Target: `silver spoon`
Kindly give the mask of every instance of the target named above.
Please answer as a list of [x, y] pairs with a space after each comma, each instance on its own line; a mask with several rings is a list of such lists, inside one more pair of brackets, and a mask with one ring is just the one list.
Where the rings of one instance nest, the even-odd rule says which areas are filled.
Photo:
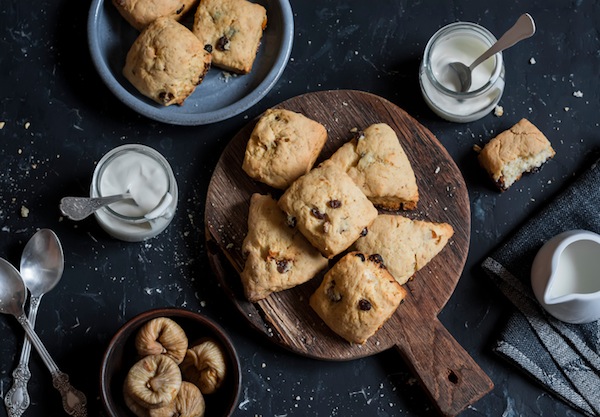
[[68, 414], [77, 417], [87, 417], [87, 413], [86, 406], [87, 400], [84, 394], [71, 386], [68, 375], [61, 371], [53, 360], [27, 318], [24, 311], [24, 306], [26, 298], [26, 288], [24, 282], [16, 268], [4, 259], [0, 258], [0, 313], [9, 314], [14, 316], [24, 329], [31, 342], [38, 352], [51, 373], [53, 385], [61, 394], [63, 407]]
[[65, 197], [61, 199], [60, 208], [62, 214], [73, 220], [79, 221], [84, 219], [99, 209], [105, 206], [120, 201], [134, 198], [128, 193], [118, 195], [102, 197]]
[[471, 76], [472, 71], [480, 64], [495, 54], [504, 50], [512, 46], [522, 40], [531, 37], [535, 32], [535, 24], [532, 17], [527, 13], [520, 16], [516, 23], [493, 45], [470, 65], [468, 67], [464, 64], [460, 62], [455, 62], [448, 64], [456, 73], [458, 77], [460, 86], [460, 92], [466, 92], [470, 89], [472, 81]]
[[[48, 229], [42, 229], [33, 235], [24, 248], [20, 263], [20, 270], [22, 278], [31, 295], [28, 318], [33, 327], [35, 324], [38, 308], [43, 295], [53, 289], [61, 278], [64, 268], [64, 259], [61, 244], [54, 232]], [[13, 385], [5, 396], [5, 403], [9, 417], [20, 417], [30, 404], [30, 400], [27, 388], [27, 384], [31, 376], [28, 365], [31, 349], [31, 342], [25, 337], [19, 363], [13, 372]]]

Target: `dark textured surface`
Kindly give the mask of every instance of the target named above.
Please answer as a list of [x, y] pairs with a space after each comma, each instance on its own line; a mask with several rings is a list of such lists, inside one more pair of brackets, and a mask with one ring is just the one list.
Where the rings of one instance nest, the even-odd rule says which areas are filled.
[[[600, 4], [580, 1], [483, 2], [479, 1], [294, 2], [295, 40], [290, 62], [280, 80], [265, 98], [249, 110], [225, 122], [199, 127], [179, 127], [153, 122], [133, 112], [110, 94], [93, 68], [87, 48], [85, 24], [90, 2], [69, 0], [26, 2], [5, 0], [0, 9], [0, 121], [5, 122], [0, 132], [0, 255], [17, 264], [25, 242], [39, 227], [53, 228], [62, 241], [66, 259], [64, 278], [42, 301], [36, 328], [59, 366], [70, 375], [73, 384], [88, 394], [90, 415], [103, 415], [97, 395], [100, 358], [112, 334], [129, 318], [153, 307], [176, 306], [201, 312], [215, 319], [227, 330], [238, 350], [244, 374], [237, 416], [429, 416], [436, 413], [395, 350], [349, 362], [322, 362], [297, 356], [275, 346], [246, 325], [219, 286], [208, 265], [204, 243], [203, 207], [208, 181], [221, 151], [240, 128], [267, 108], [298, 94], [327, 89], [348, 88], [369, 91], [396, 103], [433, 132], [452, 155], [465, 177], [471, 200], [472, 222], [471, 248], [464, 273], [455, 292], [439, 318], [497, 385], [492, 392], [463, 413], [464, 416], [579, 416], [491, 352], [491, 347], [512, 308], [478, 266], [484, 257], [598, 155], [599, 140]], [[427, 40], [442, 25], [458, 20], [479, 22], [498, 36], [526, 10], [536, 19], [537, 34], [504, 53], [507, 85], [501, 103], [506, 113], [501, 117], [491, 115], [470, 124], [454, 124], [437, 119], [421, 99], [417, 79], [418, 65]], [[109, 238], [91, 218], [77, 224], [61, 218], [57, 206], [61, 196], [87, 194], [95, 162], [117, 144], [140, 142], [156, 148], [171, 162], [181, 190], [176, 220], [159, 237], [144, 243], [125, 243]], [[500, 195], [479, 168], [472, 148], [523, 118], [527, 117], [549, 137], [558, 155], [538, 173], [527, 176]], [[38, 355], [32, 354], [29, 416], [62, 415], [60, 400]], [[12, 383], [11, 373], [18, 360], [23, 333], [13, 317], [0, 316], [0, 394], [4, 395]], [[27, 218], [21, 215], [22, 205], [30, 210]]]

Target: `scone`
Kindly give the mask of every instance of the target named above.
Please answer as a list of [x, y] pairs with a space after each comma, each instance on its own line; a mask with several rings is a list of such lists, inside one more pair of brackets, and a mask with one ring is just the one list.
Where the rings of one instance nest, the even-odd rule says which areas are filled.
[[327, 139], [327, 131], [323, 125], [301, 114], [282, 109], [269, 109], [261, 117], [254, 128], [247, 144], [243, 165], [244, 171], [252, 178], [279, 189], [285, 189], [300, 176], [306, 174], [313, 166]]
[[357, 132], [356, 138], [345, 144], [336, 151], [330, 160], [342, 167], [370, 200], [377, 206], [392, 210], [404, 209], [411, 210], [416, 208], [419, 196], [415, 175], [407, 156], [402, 147], [394, 130], [387, 124], [382, 123], [372, 125], [361, 132]]
[[241, 278], [246, 296], [249, 301], [254, 302], [264, 298], [274, 292], [285, 290], [308, 281], [328, 265], [328, 260], [321, 255], [319, 251], [312, 246], [297, 229], [288, 226], [286, 217], [272, 197], [254, 193], [251, 198], [248, 220], [248, 233], [243, 242], [242, 251], [246, 258], [244, 269], [241, 274]]
[[279, 201], [279, 206], [288, 216], [288, 221], [296, 224], [299, 229], [309, 241], [327, 257], [331, 258], [348, 248], [366, 229], [377, 216], [377, 210], [347, 174], [337, 165], [329, 162], [325, 162], [298, 179], [287, 189]]
[[350, 252], [337, 262], [326, 274], [320, 286], [310, 298], [310, 305], [327, 325], [336, 333], [351, 343], [362, 344], [377, 331], [396, 310], [406, 295], [406, 290], [398, 284], [387, 270], [380, 257], [375, 254], [370, 255], [359, 252]]
[[418, 220], [413, 220], [397, 215], [382, 214], [378, 216], [369, 228], [368, 233], [356, 241], [352, 248], [369, 254], [376, 253], [381, 256], [389, 271], [400, 284], [404, 284], [419, 270], [429, 262], [443, 249], [454, 232], [452, 226], [446, 223], [436, 223]]
[[193, 26], [193, 31], [208, 51], [212, 53], [212, 61], [215, 66], [234, 73], [245, 74], [251, 71], [267, 20], [266, 10], [263, 6], [244, 0], [201, 0], [195, 14]]
[[152, 22], [161, 17], [169, 17], [176, 20], [180, 20], [188, 11], [197, 5], [198, 0], [163, 0], [159, 1], [153, 0], [113, 0], [112, 2], [119, 12], [128, 23], [138, 30], [141, 31]]
[[211, 58], [210, 54], [204, 50], [203, 45], [188, 28], [168, 17], [158, 19], [149, 25], [137, 38], [128, 52], [123, 74], [142, 94], [163, 105], [180, 104], [189, 96], [202, 81], [210, 66]]
[[541, 131], [524, 117], [516, 125], [501, 133], [486, 144], [479, 154], [478, 159], [482, 167], [486, 170], [500, 190], [504, 191], [521, 178], [523, 173], [535, 171], [556, 154], [549, 141]]

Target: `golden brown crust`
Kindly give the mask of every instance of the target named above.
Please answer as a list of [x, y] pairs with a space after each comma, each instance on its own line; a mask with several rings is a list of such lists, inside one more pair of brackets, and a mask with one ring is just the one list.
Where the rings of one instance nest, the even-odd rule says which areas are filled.
[[288, 226], [286, 217], [272, 197], [258, 194], [252, 194], [248, 219], [248, 233], [243, 242], [242, 250], [246, 257], [244, 269], [240, 275], [244, 288], [246, 297], [252, 302], [265, 298], [272, 293], [288, 289], [312, 279], [318, 272], [326, 267], [329, 262], [306, 239], [297, 228]]
[[236, 73], [245, 74], [251, 71], [267, 20], [266, 10], [263, 6], [244, 0], [201, 0], [196, 12], [193, 27], [193, 32], [213, 55], [213, 62], [214, 66]]
[[211, 55], [205, 51], [202, 43], [184, 26], [169, 17], [158, 19], [149, 25], [138, 37], [128, 52], [123, 74], [142, 94], [163, 105], [182, 104], [202, 81], [210, 66]]
[[489, 141], [480, 152], [478, 158], [481, 165], [488, 173], [497, 186], [503, 191], [507, 189], [525, 173], [538, 168], [549, 159], [554, 156], [555, 152], [546, 136], [535, 126], [526, 119], [521, 119], [518, 123]]
[[453, 227], [446, 223], [435, 223], [426, 221], [412, 220], [402, 216], [384, 214], [378, 216], [371, 225], [366, 236], [359, 238], [354, 245], [354, 249], [367, 253], [377, 253], [381, 255], [389, 271], [400, 284], [404, 284], [419, 270], [434, 258], [445, 246], [453, 234]]
[[365, 194], [374, 204], [383, 208], [393, 210], [403, 209], [411, 210], [416, 208], [419, 197], [415, 175], [407, 156], [402, 147], [394, 130], [387, 124], [381, 123], [372, 125], [361, 132], [357, 132], [356, 138], [345, 144], [334, 153], [330, 160], [342, 167]]
[[261, 117], [254, 128], [247, 145], [242, 168], [251, 177], [266, 184], [279, 189], [285, 189], [300, 176], [306, 174], [313, 166], [327, 139], [327, 131], [323, 125], [301, 114], [282, 109], [269, 109]]
[[310, 298], [310, 305], [330, 328], [349, 342], [362, 344], [377, 331], [396, 310], [401, 301], [406, 297], [406, 291], [392, 276], [387, 270], [380, 257], [359, 252], [350, 252], [337, 262], [325, 276], [320, 286]]
[[363, 232], [377, 216], [377, 210], [353, 181], [339, 166], [329, 161], [327, 161], [295, 181], [286, 191], [279, 201], [280, 208], [295, 221], [302, 234], [324, 255], [331, 258], [348, 248]]
[[176, 20], [180, 20], [187, 12], [197, 5], [198, 0], [163, 0], [159, 1], [153, 0], [113, 0], [112, 3], [127, 22], [140, 31], [147, 27], [152, 22], [161, 17], [169, 17]]

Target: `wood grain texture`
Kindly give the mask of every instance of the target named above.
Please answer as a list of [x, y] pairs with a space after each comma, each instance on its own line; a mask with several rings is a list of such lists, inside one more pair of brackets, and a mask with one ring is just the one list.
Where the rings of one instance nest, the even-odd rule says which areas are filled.
[[224, 151], [214, 171], [208, 190], [205, 212], [205, 224], [210, 262], [224, 289], [248, 322], [276, 343], [299, 354], [317, 359], [348, 360], [371, 355], [393, 347], [397, 348], [413, 369], [443, 415], [455, 415], [492, 389], [492, 384], [488, 377], [439, 322], [437, 315], [453, 293], [462, 272], [468, 252], [470, 232], [470, 208], [467, 190], [462, 175], [450, 156], [433, 134], [401, 109], [383, 98], [368, 93], [349, 90], [338, 90], [305, 94], [291, 99], [276, 106], [301, 113], [323, 124], [328, 130], [328, 139], [317, 163], [327, 158], [340, 146], [352, 138], [351, 128], [363, 129], [374, 123], [387, 123], [395, 130], [415, 172], [420, 195], [419, 207], [411, 212], [397, 212], [410, 218], [450, 223], [456, 232], [446, 247], [406, 285], [410, 295], [379, 331], [363, 345], [350, 344], [331, 331], [308, 305], [308, 299], [320, 283], [322, 275], [298, 287], [272, 295], [256, 303], [245, 300], [239, 274], [245, 263], [240, 249], [247, 230], [247, 219], [250, 197], [254, 191], [279, 197], [281, 192], [252, 180], [241, 168], [247, 141], [256, 122], [252, 121], [234, 137]]

